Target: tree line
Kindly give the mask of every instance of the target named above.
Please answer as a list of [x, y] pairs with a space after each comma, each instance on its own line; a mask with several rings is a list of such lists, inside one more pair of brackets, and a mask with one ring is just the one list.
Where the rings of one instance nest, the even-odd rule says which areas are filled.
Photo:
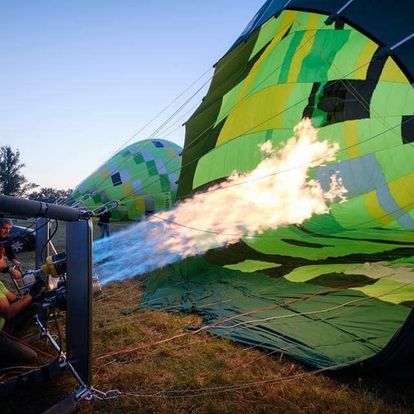
[[56, 189], [49, 187], [41, 187], [38, 185], [29, 181], [21, 171], [26, 165], [20, 160], [20, 152], [18, 149], [14, 150], [8, 145], [0, 146], [0, 192], [4, 195], [17, 196], [50, 203], [54, 203], [63, 198], [67, 198], [73, 190]]

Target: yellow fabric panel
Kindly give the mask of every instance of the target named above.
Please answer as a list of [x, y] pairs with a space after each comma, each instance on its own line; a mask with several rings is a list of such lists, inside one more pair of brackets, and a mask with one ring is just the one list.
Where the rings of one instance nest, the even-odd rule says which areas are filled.
[[171, 148], [167, 148], [166, 151], [171, 158], [175, 158], [176, 156], [176, 155], [173, 149]]
[[217, 119], [214, 125], [215, 128], [225, 117], [226, 117], [233, 107], [237, 101], [238, 98], [240, 94], [240, 90], [241, 90], [243, 86], [244, 80], [243, 81], [237, 84], [236, 86], [223, 96], [219, 114], [218, 113]]
[[344, 138], [346, 147], [345, 148], [346, 153], [349, 158], [353, 158], [361, 156], [361, 152], [358, 143], [358, 120], [353, 120], [355, 121], [350, 121], [344, 122]]
[[226, 265], [222, 267], [227, 268], [233, 270], [239, 270], [243, 272], [248, 273], [254, 272], [267, 269], [279, 267], [281, 266], [280, 264], [262, 261], [254, 260], [244, 260], [244, 261], [236, 264]]
[[301, 42], [297, 48], [293, 58], [290, 66], [288, 78], [287, 82], [293, 82], [297, 81], [298, 76], [300, 72], [303, 60], [309, 53], [312, 48], [314, 41], [316, 32], [309, 32], [317, 29], [320, 24], [320, 20], [321, 16], [316, 14], [309, 14], [309, 18], [306, 27], [303, 27], [303, 30], [306, 30]]
[[365, 194], [364, 199], [367, 211], [372, 217], [382, 224], [386, 224], [391, 222], [395, 219], [385, 211], [381, 206], [378, 200], [377, 196], [376, 191], [372, 191]]
[[127, 196], [128, 196], [133, 193], [134, 189], [133, 188], [132, 183], [128, 182], [126, 183], [125, 183], [123, 187], [124, 187], [124, 195]]
[[[270, 39], [268, 39], [269, 31], [274, 31], [274, 37], [271, 43], [273, 43], [275, 39], [278, 39], [276, 43], [278, 43], [284, 34], [289, 28], [295, 20], [298, 12], [294, 11], [283, 11], [278, 19], [272, 19], [265, 23], [265, 24], [260, 30], [260, 32], [254, 48], [249, 58], [250, 61], [257, 53]], [[271, 26], [275, 26], [274, 28]]]
[[367, 73], [368, 68], [373, 56], [375, 52], [378, 48], [377, 44], [369, 40], [362, 50], [358, 58], [355, 63], [355, 70], [352, 74], [352, 79], [366, 79]]
[[322, 14], [307, 12], [302, 12], [298, 14], [298, 15], [293, 24], [291, 32], [307, 30], [310, 31], [315, 31], [320, 29], [325, 30], [335, 30], [334, 25], [328, 26], [325, 23], [327, 16]]
[[310, 265], [298, 267], [283, 277], [292, 282], [297, 282], [301, 283], [309, 281], [323, 274], [337, 272], [343, 272], [354, 268], [358, 266], [358, 264], [330, 264], [326, 265]]
[[108, 170], [103, 170], [102, 173], [102, 178], [106, 179], [107, 178], [111, 175], [110, 174]]
[[410, 173], [388, 183], [388, 186], [393, 197], [396, 202], [402, 210], [407, 212], [413, 208], [414, 204], [414, 192], [413, 188], [414, 184], [414, 173]]
[[145, 201], [143, 196], [138, 196], [134, 198], [135, 205], [138, 211], [144, 211], [145, 209]]
[[242, 89], [241, 89], [238, 101], [236, 104], [247, 96], [248, 91], [249, 91], [254, 80], [260, 67], [265, 61], [276, 45], [281, 41], [283, 36], [285, 32], [294, 21], [298, 13], [296, 12], [289, 11], [282, 13], [281, 17], [283, 16], [284, 25], [282, 30], [276, 34], [272, 41], [268, 46], [255, 64], [246, 78]]
[[408, 82], [407, 78], [391, 57], [390, 56], [387, 60], [385, 65], [381, 74], [380, 80], [383, 81], [388, 81], [406, 83]]
[[218, 138], [216, 146], [221, 145], [236, 137], [250, 133], [270, 129], [281, 128], [283, 123], [283, 116], [281, 116], [286, 110], [288, 100], [296, 84], [282, 84], [265, 89], [247, 98], [234, 107], [227, 118]]
[[328, 79], [366, 79], [368, 67], [374, 53], [378, 47], [375, 43], [368, 39], [362, 34], [349, 27], [346, 28], [350, 33], [349, 41], [345, 43], [341, 49], [337, 53], [333, 63], [328, 72]]

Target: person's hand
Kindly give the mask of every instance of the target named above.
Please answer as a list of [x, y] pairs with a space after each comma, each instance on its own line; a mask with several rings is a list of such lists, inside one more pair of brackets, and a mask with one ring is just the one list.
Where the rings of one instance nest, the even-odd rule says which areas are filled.
[[6, 268], [7, 266], [7, 262], [5, 258], [5, 256], [0, 256], [0, 270], [2, 270]]
[[15, 268], [21, 272], [21, 262], [16, 259], [13, 259], [12, 262]]
[[11, 267], [10, 266], [8, 271], [9, 273], [13, 278], [14, 279], [21, 279], [22, 275], [20, 271], [14, 268]]
[[38, 298], [41, 296], [42, 291], [44, 287], [44, 283], [42, 281], [38, 280], [32, 285], [32, 286], [29, 291], [29, 293], [32, 297], [33, 299]]

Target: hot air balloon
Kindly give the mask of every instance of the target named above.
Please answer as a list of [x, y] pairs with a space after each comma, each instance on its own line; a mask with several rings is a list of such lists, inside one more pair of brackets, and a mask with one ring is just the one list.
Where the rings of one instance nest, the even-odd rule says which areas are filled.
[[332, 203], [329, 213], [312, 217], [301, 225], [282, 227], [224, 248], [210, 250], [205, 256], [188, 259], [154, 272], [149, 279], [145, 299], [146, 307], [200, 312], [214, 334], [247, 344], [284, 353], [313, 367], [335, 369], [363, 366], [374, 367], [393, 375], [410, 376], [414, 371], [414, 314], [412, 310], [414, 302], [414, 146], [414, 36], [411, 20], [414, 10], [413, 1], [367, 0], [268, 0], [227, 53], [218, 61], [208, 94], [186, 125], [186, 136], [178, 195], [185, 197], [227, 177], [235, 170], [241, 172], [252, 170], [263, 158], [256, 146], [269, 140], [277, 147], [291, 136], [293, 127], [304, 117], [309, 117], [322, 139], [339, 143], [340, 148], [336, 161], [314, 169], [313, 176], [327, 189], [330, 174], [337, 171], [348, 191], [346, 203]]
[[148, 139], [131, 144], [112, 157], [76, 187], [68, 200], [66, 204], [80, 206], [91, 211], [98, 211], [106, 206], [110, 208], [113, 220], [137, 220], [147, 213], [169, 208], [173, 203], [175, 199], [181, 162], [181, 148], [177, 145], [164, 139]]

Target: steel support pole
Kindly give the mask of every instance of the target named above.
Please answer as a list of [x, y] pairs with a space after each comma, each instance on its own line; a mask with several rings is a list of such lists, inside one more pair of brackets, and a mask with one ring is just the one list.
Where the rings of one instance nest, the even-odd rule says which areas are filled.
[[67, 249], [67, 311], [66, 315], [67, 345], [67, 359], [73, 366], [85, 384], [90, 385], [91, 365], [91, 346], [92, 284], [92, 224], [90, 220], [80, 220], [80, 221], [67, 223], [66, 227]]

